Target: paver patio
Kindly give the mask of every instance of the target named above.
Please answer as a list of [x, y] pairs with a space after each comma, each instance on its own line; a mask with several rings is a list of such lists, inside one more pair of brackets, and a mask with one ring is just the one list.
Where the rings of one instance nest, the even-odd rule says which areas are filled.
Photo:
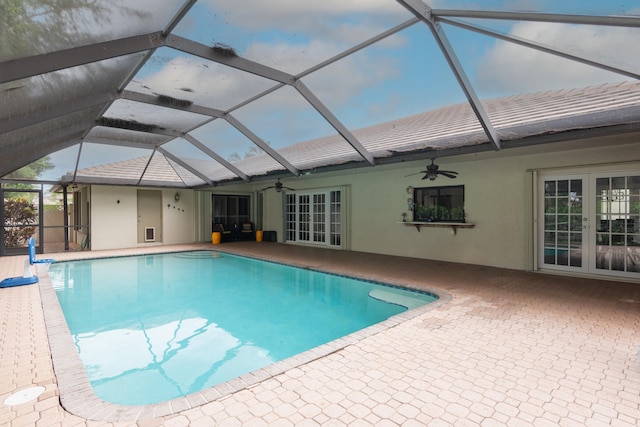
[[[318, 249], [273, 243], [240, 242], [217, 245], [180, 245], [116, 251], [59, 253], [46, 255], [59, 261], [89, 257], [197, 249], [215, 249], [293, 264], [320, 270], [437, 291], [446, 297], [440, 305], [386, 323], [383, 327], [350, 338], [325, 355], [293, 360], [272, 369], [272, 373], [245, 383], [238, 381], [202, 393], [202, 399], [187, 399], [182, 407], [139, 409], [126, 413], [101, 409], [93, 412], [84, 391], [64, 390], [58, 378], [66, 374], [57, 360], [55, 373], [47, 325], [52, 292], [44, 270], [40, 269], [41, 284], [0, 289], [0, 402], [13, 393], [35, 385], [45, 387], [45, 392], [31, 402], [10, 406], [0, 403], [0, 425], [17, 426], [100, 426], [323, 425], [440, 425], [637, 426], [640, 421], [640, 284], [568, 277], [371, 254]], [[22, 275], [25, 256], [0, 257], [0, 278]], [[83, 417], [66, 411], [64, 407], [82, 410]], [[78, 367], [63, 367], [72, 371]]]

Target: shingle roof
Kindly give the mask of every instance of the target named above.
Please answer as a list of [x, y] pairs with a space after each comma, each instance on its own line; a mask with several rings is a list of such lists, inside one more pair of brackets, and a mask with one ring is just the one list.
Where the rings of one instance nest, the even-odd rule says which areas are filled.
[[[484, 104], [505, 145], [525, 138], [582, 129], [640, 124], [640, 82], [626, 82], [578, 89], [551, 91], [486, 100]], [[440, 150], [490, 143], [470, 108], [467, 104], [458, 104], [353, 131], [364, 146], [378, 158], [383, 158], [394, 154], [428, 150]], [[144, 173], [143, 182], [159, 185], [168, 184], [180, 186], [201, 185], [205, 182], [157, 153], [149, 164], [149, 156], [78, 170], [76, 180], [90, 182], [96, 178], [136, 184]], [[292, 145], [281, 150], [281, 154], [302, 170], [357, 161], [361, 161], [360, 156], [339, 136], [329, 136]], [[275, 160], [263, 153], [240, 160], [235, 165], [240, 169], [256, 171], [263, 174], [273, 170]], [[187, 163], [207, 173], [214, 181], [232, 178], [233, 174], [216, 162], [199, 159], [184, 159]]]

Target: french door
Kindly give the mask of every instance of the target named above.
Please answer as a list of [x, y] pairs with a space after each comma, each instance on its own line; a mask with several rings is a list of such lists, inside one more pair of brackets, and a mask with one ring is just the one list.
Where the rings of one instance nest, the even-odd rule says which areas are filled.
[[541, 206], [542, 210], [541, 223], [542, 240], [540, 259], [544, 268], [588, 272], [588, 218], [588, 199], [584, 197], [587, 184], [587, 177], [582, 175], [574, 175], [572, 176], [554, 176], [544, 177], [541, 184], [542, 200]]
[[285, 194], [285, 241], [296, 242], [333, 247], [344, 247], [343, 230], [343, 211], [344, 207], [341, 190], [326, 190], [328, 191], [294, 192]]
[[613, 173], [612, 172], [568, 175], [545, 175], [539, 177], [539, 204], [538, 251], [539, 268], [637, 278], [640, 278], [640, 173], [628, 172]]

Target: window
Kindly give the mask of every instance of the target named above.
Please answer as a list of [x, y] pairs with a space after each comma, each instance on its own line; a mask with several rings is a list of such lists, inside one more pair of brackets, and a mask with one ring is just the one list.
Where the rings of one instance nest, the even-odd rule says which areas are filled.
[[465, 222], [464, 203], [464, 185], [457, 186], [427, 187], [414, 189], [414, 216], [413, 220], [419, 222]]
[[213, 211], [213, 224], [222, 224], [229, 227], [235, 224], [239, 224], [250, 221], [250, 196], [220, 195], [212, 195]]
[[343, 231], [342, 223], [344, 206], [341, 190], [330, 190], [326, 191], [300, 192], [288, 192], [285, 196], [285, 232], [286, 240], [333, 247], [341, 247], [344, 240], [342, 235]]

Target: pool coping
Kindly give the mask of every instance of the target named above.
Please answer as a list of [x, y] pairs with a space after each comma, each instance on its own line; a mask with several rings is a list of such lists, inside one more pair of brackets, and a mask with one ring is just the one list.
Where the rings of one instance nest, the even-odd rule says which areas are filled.
[[[341, 350], [353, 344], [403, 323], [443, 305], [451, 301], [452, 297], [449, 293], [439, 290], [424, 288], [419, 289], [406, 283], [385, 283], [364, 277], [348, 276], [356, 279], [371, 281], [382, 284], [410, 289], [433, 294], [439, 298], [423, 306], [400, 313], [383, 321], [324, 344], [228, 381], [188, 395], [156, 404], [135, 406], [118, 405], [101, 400], [94, 393], [82, 362], [73, 342], [72, 337], [48, 273], [46, 266], [38, 266], [39, 288], [55, 376], [57, 381], [61, 405], [69, 413], [92, 421], [113, 422], [136, 422], [174, 414], [203, 405], [248, 388], [286, 372]], [[337, 274], [330, 271], [313, 268], [314, 270], [330, 274]], [[294, 264], [289, 265], [301, 268], [306, 267]], [[185, 250], [167, 251], [168, 252], [185, 252]], [[92, 259], [104, 258], [97, 255]], [[264, 261], [271, 261], [267, 257]]]

